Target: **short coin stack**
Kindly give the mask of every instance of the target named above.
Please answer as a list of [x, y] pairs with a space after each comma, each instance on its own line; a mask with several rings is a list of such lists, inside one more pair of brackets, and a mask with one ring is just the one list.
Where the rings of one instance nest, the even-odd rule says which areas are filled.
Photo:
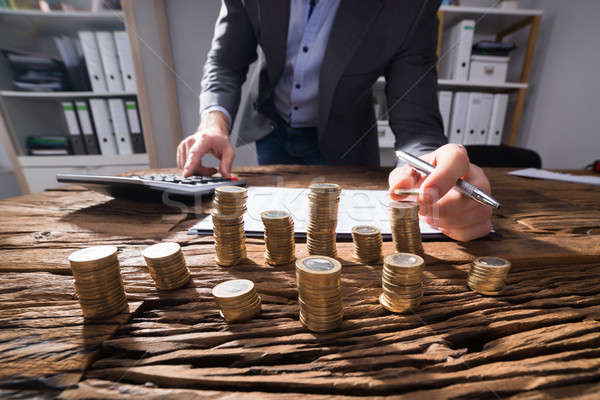
[[261, 299], [257, 293], [253, 282], [245, 279], [228, 280], [213, 287], [212, 293], [221, 311], [221, 314], [226, 322], [235, 322], [248, 320], [261, 313]]
[[511, 263], [503, 258], [486, 256], [477, 258], [472, 262], [467, 281], [468, 286], [473, 290], [479, 293], [487, 295], [499, 295], [505, 285], [506, 277], [511, 267]]
[[418, 214], [418, 205], [416, 202], [402, 201], [393, 201], [389, 203], [390, 211], [392, 237], [397, 252], [403, 252], [422, 255], [424, 252], [422, 245]]
[[343, 309], [341, 295], [341, 264], [335, 259], [324, 256], [309, 256], [296, 261], [296, 273], [300, 311], [300, 321], [310, 330], [316, 332], [322, 332], [334, 330], [341, 324], [343, 317]]
[[284, 265], [293, 262], [295, 257], [294, 224], [289, 212], [280, 210], [269, 210], [261, 213], [261, 218], [265, 228], [264, 234], [265, 246], [265, 259], [268, 264], [275, 265]]
[[367, 225], [360, 225], [352, 227], [352, 236], [354, 244], [354, 248], [353, 257], [358, 260], [364, 263], [375, 262], [379, 261], [381, 259], [382, 237], [380, 229], [376, 227]]
[[323, 255], [333, 257], [337, 257], [336, 242], [336, 234], [338, 211], [338, 207], [341, 190], [340, 186], [336, 184], [326, 183], [318, 183], [310, 185], [309, 200], [309, 219], [307, 227], [307, 246], [309, 254], [314, 255]]
[[162, 290], [170, 290], [182, 287], [190, 281], [191, 277], [185, 261], [183, 253], [179, 244], [172, 242], [165, 242], [153, 245], [147, 248], [143, 251], [143, 255], [149, 270], [151, 276], [155, 283], [157, 289]]
[[216, 256], [216, 261], [218, 265], [225, 266], [231, 266], [239, 263], [246, 258], [246, 253], [244, 227], [243, 216], [246, 210], [247, 189], [242, 187], [234, 186], [222, 186], [216, 188], [213, 203], [213, 208], [211, 214], [213, 222]]
[[420, 305], [422, 297], [422, 268], [424, 264], [424, 259], [417, 255], [408, 253], [395, 253], [384, 258], [382, 281], [383, 292], [379, 299], [381, 304], [390, 311], [400, 313], [405, 312]]
[[91, 319], [98, 319], [107, 318], [119, 313], [127, 307], [127, 302], [120, 273], [120, 268], [117, 256], [117, 246], [95, 246], [73, 252], [68, 258], [75, 281], [75, 286], [84, 317]]

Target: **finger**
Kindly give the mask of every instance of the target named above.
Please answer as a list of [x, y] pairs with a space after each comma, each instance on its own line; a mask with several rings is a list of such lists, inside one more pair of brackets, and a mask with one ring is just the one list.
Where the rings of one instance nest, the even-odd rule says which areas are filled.
[[425, 179], [421, 188], [422, 192], [419, 201], [425, 204], [432, 204], [443, 196], [455, 185], [457, 180], [465, 175], [469, 172], [470, 165], [467, 153], [463, 146], [455, 144], [448, 144], [435, 151], [433, 163], [436, 167], [434, 171]]
[[233, 160], [235, 156], [235, 152], [231, 146], [227, 146], [221, 158], [220, 165], [219, 169], [223, 177], [227, 178], [231, 177], [230, 173]]
[[443, 216], [439, 217], [434, 215], [425, 217], [424, 221], [432, 226], [451, 229], [460, 229], [488, 222], [492, 216], [491, 208], [483, 205], [473, 205], [472, 207], [461, 213], [448, 216]]
[[[420, 207], [419, 214], [429, 218], [445, 218], [458, 217], [473, 208], [481, 208], [491, 215], [492, 210], [488, 207], [480, 204], [455, 190], [449, 190], [443, 197], [433, 204], [419, 203]], [[477, 186], [481, 187], [485, 192], [490, 193], [490, 184], [482, 169], [471, 164], [469, 173], [463, 178]]]
[[187, 140], [183, 143], [182, 160], [181, 158], [182, 164], [182, 168], [185, 168], [186, 163], [189, 156], [189, 152], [191, 147], [193, 146], [194, 142]]
[[184, 143], [183, 141], [178, 145], [177, 149], [177, 153], [176, 156], [177, 166], [179, 169], [183, 169], [184, 165], [183, 159], [184, 147]]
[[491, 230], [491, 225], [490, 221], [485, 223], [479, 224], [468, 227], [462, 228], [439, 228], [440, 231], [453, 239], [460, 241], [465, 242], [478, 238], [482, 237], [488, 234]]
[[191, 147], [187, 153], [186, 163], [184, 167], [183, 176], [186, 177], [193, 175], [194, 172], [198, 172], [202, 175], [207, 175], [210, 170], [202, 165], [202, 157], [208, 152], [209, 148], [209, 143], [205, 140], [199, 140], [194, 143]]
[[421, 175], [408, 165], [404, 165], [404, 166], [394, 169], [390, 174], [388, 178], [389, 186], [390, 196], [392, 200], [399, 200], [406, 199], [406, 196], [398, 195], [394, 193], [394, 190], [399, 189], [410, 188], [414, 188], [418, 187], [421, 179]]

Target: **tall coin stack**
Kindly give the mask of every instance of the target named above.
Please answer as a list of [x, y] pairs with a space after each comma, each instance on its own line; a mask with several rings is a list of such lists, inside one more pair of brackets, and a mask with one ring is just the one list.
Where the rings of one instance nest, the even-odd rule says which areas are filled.
[[191, 277], [185, 261], [183, 253], [179, 244], [172, 242], [165, 242], [153, 245], [147, 248], [143, 251], [143, 255], [149, 270], [151, 276], [155, 283], [157, 289], [162, 290], [170, 290], [182, 287], [190, 281]]
[[340, 186], [336, 184], [326, 183], [318, 183], [310, 185], [309, 202], [309, 220], [307, 228], [307, 246], [309, 254], [314, 255], [323, 255], [333, 257], [337, 257], [336, 242], [336, 232], [339, 202], [341, 190]]
[[381, 259], [382, 237], [380, 229], [374, 226], [362, 225], [352, 227], [352, 236], [354, 244], [354, 248], [353, 257], [358, 260], [364, 263], [376, 262]]
[[417, 255], [408, 253], [395, 253], [384, 258], [382, 281], [383, 292], [379, 299], [381, 304], [390, 311], [398, 313], [405, 312], [420, 305], [422, 297], [422, 268], [424, 264], [424, 259]]
[[257, 293], [253, 282], [245, 279], [237, 279], [224, 282], [217, 285], [213, 288], [212, 293], [215, 298], [220, 310], [222, 316], [226, 322], [235, 322], [248, 320], [261, 313], [261, 299]]
[[287, 211], [277, 210], [269, 210], [261, 213], [261, 218], [265, 228], [264, 234], [265, 246], [265, 259], [268, 264], [275, 265], [284, 265], [293, 262], [295, 258], [294, 223], [290, 215]]
[[117, 255], [117, 246], [95, 246], [73, 252], [68, 258], [75, 281], [75, 287], [83, 314], [85, 318], [94, 319], [107, 318], [119, 313], [128, 307], [120, 271], [120, 267]]
[[343, 309], [341, 295], [341, 264], [335, 259], [324, 256], [309, 256], [296, 261], [296, 273], [300, 314], [299, 312], [300, 321], [310, 330], [316, 332], [322, 332], [334, 330], [341, 324], [343, 317]]
[[216, 261], [219, 266], [231, 266], [239, 263], [246, 258], [246, 253], [244, 227], [243, 216], [246, 210], [247, 189], [242, 187], [234, 186], [220, 186], [215, 189], [215, 196], [213, 202], [213, 208], [211, 212], [213, 222], [216, 256]]
[[505, 285], [506, 277], [511, 267], [511, 263], [503, 258], [486, 256], [477, 258], [472, 262], [467, 281], [468, 286], [473, 290], [479, 293], [487, 295], [499, 295]]
[[389, 203], [392, 235], [393, 241], [397, 252], [401, 252], [423, 255], [424, 251], [422, 245], [421, 237], [418, 214], [418, 205], [416, 202], [402, 201], [393, 201]]

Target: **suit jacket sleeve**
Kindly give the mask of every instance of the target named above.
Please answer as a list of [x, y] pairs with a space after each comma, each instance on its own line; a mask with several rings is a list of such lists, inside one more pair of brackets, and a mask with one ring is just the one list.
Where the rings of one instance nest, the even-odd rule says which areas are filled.
[[232, 125], [240, 103], [241, 87], [246, 78], [249, 66], [256, 58], [257, 41], [248, 15], [240, 0], [223, 0], [218, 18], [215, 27], [213, 41], [204, 68], [204, 72], [201, 83], [200, 106], [200, 112], [210, 107], [218, 106], [226, 109], [230, 115]]
[[389, 120], [390, 126], [396, 136], [396, 148], [401, 149], [418, 156], [434, 150], [448, 141], [443, 133], [443, 124], [439, 110], [437, 91], [436, 53], [438, 25], [437, 10], [440, 4], [440, 0], [425, 0], [419, 16], [416, 20], [402, 48], [397, 52], [385, 73]]

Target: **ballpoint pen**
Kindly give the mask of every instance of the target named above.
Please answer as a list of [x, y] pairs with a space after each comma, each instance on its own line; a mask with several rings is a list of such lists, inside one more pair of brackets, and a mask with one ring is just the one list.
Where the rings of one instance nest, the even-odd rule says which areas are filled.
[[[500, 207], [500, 203], [493, 198], [478, 187], [467, 182], [461, 179], [458, 179], [454, 188], [455, 190], [481, 204], [490, 206], [496, 209]], [[423, 174], [428, 175], [432, 173], [436, 167], [421, 159], [401, 150], [397, 150], [396, 155], [398, 158], [406, 162], [414, 169]], [[405, 193], [397, 193], [401, 195]]]

